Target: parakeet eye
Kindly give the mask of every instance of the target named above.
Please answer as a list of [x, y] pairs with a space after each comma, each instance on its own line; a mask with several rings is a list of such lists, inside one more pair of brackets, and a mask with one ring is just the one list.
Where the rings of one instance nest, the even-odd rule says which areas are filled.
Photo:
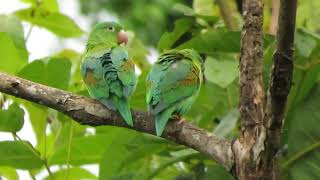
[[107, 30], [113, 32], [114, 31], [114, 27], [113, 26], [109, 26], [108, 28], [107, 26]]

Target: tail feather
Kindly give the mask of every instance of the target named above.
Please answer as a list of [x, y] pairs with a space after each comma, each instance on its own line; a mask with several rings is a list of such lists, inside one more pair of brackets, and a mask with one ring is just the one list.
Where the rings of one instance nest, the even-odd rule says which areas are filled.
[[123, 100], [119, 100], [116, 105], [117, 108], [119, 112], [127, 124], [132, 127], [133, 125], [133, 121], [130, 109], [128, 102]]
[[157, 136], [161, 136], [165, 128], [165, 126], [175, 109], [174, 108], [170, 108], [166, 110], [164, 110], [164, 111], [160, 113], [155, 116], [155, 122], [156, 132]]

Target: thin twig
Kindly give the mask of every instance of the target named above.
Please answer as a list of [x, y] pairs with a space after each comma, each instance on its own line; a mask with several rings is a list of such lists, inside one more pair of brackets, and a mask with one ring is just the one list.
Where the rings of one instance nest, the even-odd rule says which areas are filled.
[[29, 29], [25, 39], [25, 42], [26, 44], [30, 36], [33, 29], [34, 24], [33, 26], [32, 24]]

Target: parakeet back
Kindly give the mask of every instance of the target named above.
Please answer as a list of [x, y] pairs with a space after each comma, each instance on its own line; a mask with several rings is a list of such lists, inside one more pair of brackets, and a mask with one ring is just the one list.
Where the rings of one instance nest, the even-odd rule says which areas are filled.
[[158, 60], [152, 68], [147, 79], [147, 91], [146, 98], [148, 105], [148, 109], [149, 113], [155, 116], [155, 120], [157, 135], [160, 136], [168, 120], [172, 114], [183, 115], [190, 109], [198, 94], [202, 81], [201, 61], [202, 61], [201, 57], [193, 50], [174, 50], [169, 52], [168, 52], [161, 55]]

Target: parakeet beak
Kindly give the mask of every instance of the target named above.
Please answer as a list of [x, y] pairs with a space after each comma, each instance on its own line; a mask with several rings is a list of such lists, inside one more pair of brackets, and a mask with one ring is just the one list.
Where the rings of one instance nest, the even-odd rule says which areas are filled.
[[118, 33], [117, 37], [118, 41], [118, 45], [119, 45], [123, 44], [126, 45], [128, 41], [128, 37], [127, 33], [123, 30], [122, 30]]

